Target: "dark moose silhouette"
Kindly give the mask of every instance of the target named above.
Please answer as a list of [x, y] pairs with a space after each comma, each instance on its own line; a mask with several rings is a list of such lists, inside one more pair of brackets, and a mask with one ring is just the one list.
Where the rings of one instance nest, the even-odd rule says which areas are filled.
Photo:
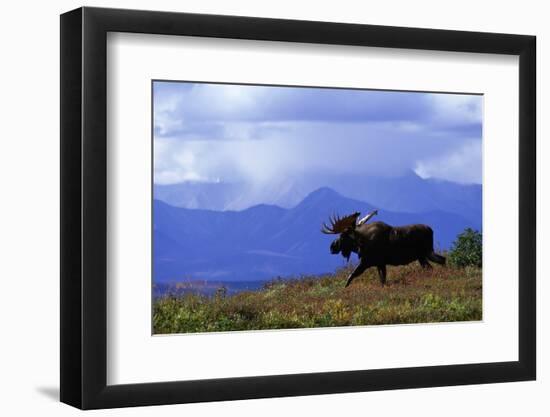
[[368, 220], [378, 213], [376, 209], [358, 221], [359, 211], [344, 217], [334, 216], [330, 218], [330, 227], [323, 223], [321, 231], [326, 234], [339, 234], [338, 238], [333, 241], [330, 247], [331, 254], [341, 253], [348, 261], [352, 252], [357, 253], [360, 261], [358, 265], [348, 277], [346, 287], [350, 285], [353, 280], [371, 266], [376, 266], [378, 270], [380, 281], [383, 286], [386, 282], [386, 265], [405, 265], [417, 260], [423, 268], [433, 268], [427, 260], [444, 265], [446, 260], [443, 256], [436, 254], [433, 248], [433, 230], [429, 226], [422, 224], [413, 224], [404, 226], [394, 227], [379, 221], [368, 224]]

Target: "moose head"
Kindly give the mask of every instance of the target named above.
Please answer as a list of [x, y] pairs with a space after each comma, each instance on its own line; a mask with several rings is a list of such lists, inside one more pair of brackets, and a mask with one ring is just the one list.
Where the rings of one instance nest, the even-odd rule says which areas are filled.
[[327, 226], [324, 222], [320, 232], [327, 234], [339, 234], [340, 236], [333, 241], [330, 246], [330, 250], [332, 254], [336, 254], [341, 253], [343, 257], [349, 261], [352, 252], [358, 253], [359, 249], [359, 245], [354, 234], [356, 228], [361, 226], [377, 213], [377, 209], [358, 221], [361, 212], [356, 212], [341, 218], [337, 215], [330, 216], [330, 226]]

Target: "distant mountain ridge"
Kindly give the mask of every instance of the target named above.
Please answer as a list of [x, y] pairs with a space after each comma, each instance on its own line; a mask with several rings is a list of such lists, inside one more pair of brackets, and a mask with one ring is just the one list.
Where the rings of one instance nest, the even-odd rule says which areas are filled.
[[456, 214], [474, 221], [481, 219], [482, 201], [482, 186], [478, 184], [460, 184], [442, 180], [423, 179], [414, 172], [410, 171], [398, 177], [387, 177], [348, 175], [331, 175], [323, 173], [293, 178], [287, 178], [260, 186], [244, 183], [227, 183], [223, 182], [211, 183], [187, 182], [179, 184], [154, 186], [154, 198], [177, 207], [223, 211], [228, 210], [242, 210], [262, 203], [288, 208], [295, 207], [312, 192], [324, 186], [328, 186], [343, 196], [361, 201], [367, 201], [379, 208], [395, 212], [416, 213], [438, 210]]
[[[264, 204], [251, 207], [241, 211], [223, 211], [192, 209], [171, 206], [159, 200], [154, 200], [154, 278], [156, 282], [182, 281], [187, 280], [252, 281], [309, 274], [327, 273], [344, 264], [343, 257], [329, 254], [329, 246], [334, 237], [320, 233], [320, 225], [333, 213], [345, 214], [357, 211], [366, 213], [376, 208], [369, 203], [345, 197], [328, 187], [322, 187], [309, 194], [296, 207], [286, 208]], [[481, 228], [481, 216], [477, 222], [459, 215], [438, 210], [415, 213], [395, 212], [381, 209], [376, 219], [396, 226], [413, 223], [427, 223], [434, 229], [436, 248], [448, 248], [458, 233], [467, 227]]]

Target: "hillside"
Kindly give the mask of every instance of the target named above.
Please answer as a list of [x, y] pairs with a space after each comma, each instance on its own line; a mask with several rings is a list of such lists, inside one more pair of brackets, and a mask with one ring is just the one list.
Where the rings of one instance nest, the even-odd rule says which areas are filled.
[[[343, 265], [343, 258], [329, 254], [329, 246], [334, 237], [320, 233], [320, 225], [334, 213], [345, 214], [359, 211], [366, 213], [376, 208], [369, 203], [344, 197], [330, 188], [324, 187], [311, 193], [295, 207], [288, 209], [270, 205], [258, 205], [242, 211], [218, 211], [180, 208], [171, 206], [158, 200], [154, 200], [154, 278], [156, 282], [180, 281], [194, 279], [219, 281], [265, 280], [280, 277], [289, 277], [304, 274], [324, 274], [335, 270]], [[394, 212], [380, 209], [376, 219], [396, 226], [414, 223], [424, 223], [430, 225], [435, 231], [434, 242], [437, 249], [447, 249], [458, 234], [467, 227], [480, 228], [476, 223], [456, 214], [436, 210], [420, 213]]]
[[458, 269], [437, 266], [431, 271], [422, 270], [416, 263], [407, 266], [390, 267], [388, 284], [383, 287], [379, 284], [374, 268], [369, 270], [349, 287], [344, 288], [349, 269], [341, 269], [336, 273], [318, 277], [309, 276], [291, 281], [270, 281], [259, 291], [247, 291], [229, 296], [221, 286], [214, 296], [188, 294], [181, 296], [167, 296], [156, 299], [153, 305], [153, 326], [155, 334], [244, 330], [279, 329], [365, 325], [466, 321], [482, 320], [482, 271], [474, 268]]

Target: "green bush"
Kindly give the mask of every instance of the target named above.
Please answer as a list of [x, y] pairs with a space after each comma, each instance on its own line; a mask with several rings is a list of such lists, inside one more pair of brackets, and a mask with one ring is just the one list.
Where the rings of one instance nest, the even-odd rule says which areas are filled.
[[454, 266], [461, 267], [473, 266], [478, 267], [482, 267], [482, 235], [479, 231], [468, 228], [461, 232], [457, 237], [453, 244], [449, 254], [449, 263]]

